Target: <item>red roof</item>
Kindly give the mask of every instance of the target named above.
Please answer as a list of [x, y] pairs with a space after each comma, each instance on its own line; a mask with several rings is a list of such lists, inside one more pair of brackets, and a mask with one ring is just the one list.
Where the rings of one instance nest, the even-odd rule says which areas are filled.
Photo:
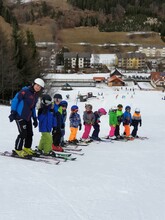
[[164, 81], [165, 79], [165, 73], [163, 72], [152, 72], [151, 75], [151, 79], [155, 81], [161, 80]]
[[99, 77], [93, 77], [94, 80], [98, 80], [97, 79], [101, 80], [105, 80], [105, 77], [101, 77], [97, 76]]
[[113, 77], [108, 78], [108, 82], [112, 82], [116, 80], [121, 82], [125, 82], [123, 80], [115, 75], [111, 76]]

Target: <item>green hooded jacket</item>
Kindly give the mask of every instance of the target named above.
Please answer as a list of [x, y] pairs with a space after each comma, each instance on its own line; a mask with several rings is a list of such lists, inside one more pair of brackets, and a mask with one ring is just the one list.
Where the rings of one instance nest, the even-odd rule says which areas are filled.
[[116, 126], [117, 124], [117, 116], [116, 112], [110, 110], [109, 113], [109, 125], [111, 126], [112, 125]]
[[120, 125], [122, 121], [122, 118], [123, 114], [122, 110], [117, 110], [116, 115], [117, 113], [117, 125]]

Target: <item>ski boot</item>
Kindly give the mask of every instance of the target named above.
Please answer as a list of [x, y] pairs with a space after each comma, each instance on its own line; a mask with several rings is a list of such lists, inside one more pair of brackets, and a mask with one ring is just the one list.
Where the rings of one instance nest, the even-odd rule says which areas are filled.
[[62, 147], [60, 146], [55, 146], [53, 143], [52, 146], [52, 150], [55, 151], [63, 152], [64, 151]]
[[23, 149], [27, 154], [31, 156], [38, 157], [40, 156], [40, 154], [34, 150], [33, 150], [30, 148], [23, 147], [25, 148]]
[[19, 157], [29, 159], [33, 158], [32, 157], [32, 156], [28, 154], [23, 150], [13, 150], [12, 153], [13, 157]]

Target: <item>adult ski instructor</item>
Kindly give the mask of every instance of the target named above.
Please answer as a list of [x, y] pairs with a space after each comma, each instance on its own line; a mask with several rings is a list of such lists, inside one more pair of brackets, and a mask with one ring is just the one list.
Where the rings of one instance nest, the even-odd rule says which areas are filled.
[[33, 120], [33, 126], [35, 127], [39, 126], [38, 125], [36, 114], [36, 109], [35, 109], [38, 99], [38, 95], [42, 88], [43, 89], [45, 84], [43, 80], [39, 78], [36, 78], [31, 86], [25, 87], [22, 88], [15, 96], [12, 100], [11, 107], [11, 113], [9, 116], [10, 123], [11, 122], [15, 120], [18, 128], [19, 134], [16, 139], [15, 144], [15, 149], [14, 153], [20, 157], [28, 157], [29, 155], [33, 156], [34, 152], [31, 148], [32, 144], [33, 129], [32, 128], [32, 118]]

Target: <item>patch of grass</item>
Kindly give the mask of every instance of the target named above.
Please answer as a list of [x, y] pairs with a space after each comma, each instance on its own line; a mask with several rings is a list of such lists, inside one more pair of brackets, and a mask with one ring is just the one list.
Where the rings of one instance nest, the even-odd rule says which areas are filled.
[[90, 27], [84, 27], [80, 28], [64, 29], [60, 31], [60, 36], [63, 43], [69, 43], [86, 42], [94, 44], [115, 43], [113, 44], [120, 43], [127, 43], [146, 44], [153, 44], [164, 45], [158, 33], [154, 33], [150, 35], [150, 36], [146, 38], [141, 36], [142, 35], [135, 35], [133, 39], [130, 38], [126, 32], [99, 32], [98, 28], [94, 27], [88, 28]]
[[66, 10], [68, 10], [73, 7], [67, 3], [67, 0], [47, 0], [48, 1], [46, 1], [48, 5], [49, 3], [52, 7], [56, 8], [60, 8]]
[[37, 41], [49, 42], [53, 41], [53, 37], [52, 37], [53, 35], [52, 30], [53, 20], [52, 20], [48, 18], [47, 19], [43, 19], [37, 22], [38, 23], [28, 24], [22, 24], [20, 25], [21, 29], [22, 30], [26, 31], [29, 30], [33, 32], [36, 42]]
[[[119, 44], [125, 43], [129, 44], [131, 43], [141, 45], [146, 45], [151, 46], [155, 45], [160, 46], [164, 46], [165, 44], [161, 39], [159, 34], [154, 32], [150, 34], [145, 35], [141, 34], [129, 35], [125, 32], [99, 32], [98, 27], [82, 27], [76, 28], [64, 29], [57, 31], [55, 28], [55, 23], [53, 19], [48, 18], [43, 18], [39, 20], [32, 24], [20, 24], [21, 29], [25, 31], [28, 30], [32, 31], [34, 35], [36, 41], [50, 42], [54, 41], [53, 36], [54, 34], [56, 38], [56, 42], [60, 43], [61, 48], [63, 46], [68, 47], [70, 51], [88, 52], [97, 53], [112, 53], [121, 52], [136, 51], [138, 47], [132, 46], [124, 46]], [[12, 30], [11, 26], [7, 23], [6, 23], [2, 17], [0, 17], [0, 28], [5, 32], [7, 36], [11, 36]], [[100, 46], [104, 44], [118, 44], [114, 46]], [[60, 6], [60, 0], [55, 0], [54, 4], [58, 2]], [[67, 5], [66, 0], [62, 0], [63, 3]], [[82, 42], [87, 44], [81, 45]], [[50, 0], [52, 4], [54, 3]]]
[[6, 36], [10, 39], [12, 32], [12, 28], [11, 28], [10, 24], [6, 23], [3, 18], [3, 17], [0, 16], [0, 29], [4, 32]]
[[[63, 45], [67, 47], [72, 51], [87, 51], [102, 52], [107, 53], [121, 51], [119, 52], [134, 51], [138, 48], [136, 47], [129, 46], [125, 47], [122, 45], [114, 46], [110, 47], [106, 46], [105, 47], [101, 47], [98, 45], [109, 44], [121, 44], [123, 43], [128, 44], [149, 45], [160, 45], [164, 46], [165, 45], [163, 41], [161, 39], [158, 33], [154, 33], [154, 32], [146, 36], [141, 34], [136, 34], [131, 37], [125, 32], [99, 32], [98, 28], [96, 27], [79, 27], [81, 28], [64, 29], [59, 32], [59, 36], [61, 41]], [[80, 47], [79, 43], [80, 43], [83, 42], [87, 44]]]

